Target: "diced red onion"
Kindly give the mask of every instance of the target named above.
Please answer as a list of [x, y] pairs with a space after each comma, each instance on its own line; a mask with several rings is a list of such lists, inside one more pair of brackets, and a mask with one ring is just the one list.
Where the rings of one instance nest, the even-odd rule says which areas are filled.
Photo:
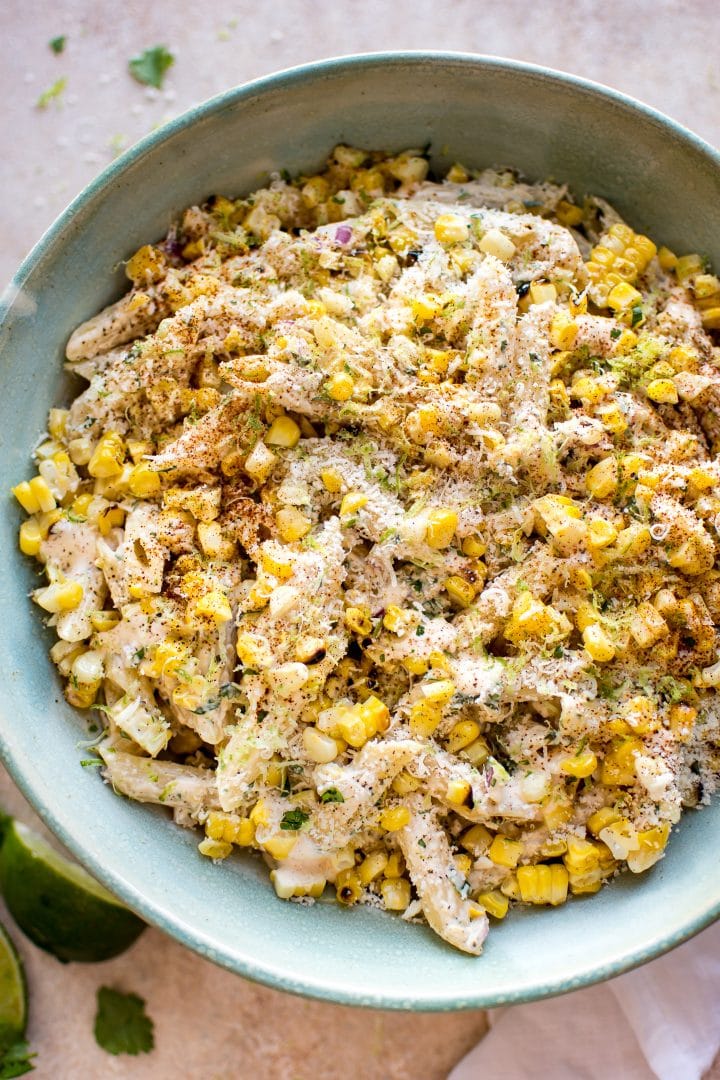
[[337, 243], [344, 245], [350, 242], [352, 238], [352, 230], [348, 225], [340, 224], [335, 232], [335, 239]]

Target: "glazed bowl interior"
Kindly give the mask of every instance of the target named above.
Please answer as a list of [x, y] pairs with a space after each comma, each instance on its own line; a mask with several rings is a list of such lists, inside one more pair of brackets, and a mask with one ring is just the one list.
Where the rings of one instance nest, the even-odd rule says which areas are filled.
[[[720, 161], [711, 149], [660, 115], [594, 85], [520, 64], [460, 55], [396, 54], [339, 59], [287, 72], [229, 92], [171, 123], [113, 164], [61, 217], [24, 264], [10, 292], [1, 329], [0, 465], [4, 491], [29, 473], [29, 449], [44, 427], [47, 409], [77, 393], [62, 373], [63, 345], [74, 326], [121, 293], [123, 261], [141, 244], [161, 237], [182, 208], [215, 192], [237, 196], [265, 183], [271, 170], [307, 171], [318, 168], [336, 142], [389, 150], [430, 144], [433, 168], [440, 173], [457, 159], [470, 166], [513, 165], [531, 178], [567, 181], [579, 196], [589, 191], [611, 199], [632, 225], [679, 251], [702, 251], [720, 267]], [[50, 640], [26, 594], [36, 581], [33, 569], [17, 550], [18, 511], [9, 503], [0, 518], [4, 557], [0, 562], [3, 757], [15, 779], [52, 829], [92, 872], [150, 921], [218, 963], [268, 984], [336, 1001], [398, 1008], [439, 1009], [492, 1005], [562, 992], [624, 970], [674, 945], [712, 920], [720, 910], [720, 870], [708, 856], [720, 826], [720, 803], [687, 815], [673, 835], [666, 859], [640, 879], [628, 874], [597, 896], [548, 911], [518, 912], [492, 929], [480, 960], [455, 952], [425, 928], [370, 909], [345, 910], [330, 901], [307, 906], [279, 902], [261, 863], [238, 855], [217, 866], [197, 855], [197, 836], [173, 825], [164, 812], [118, 798], [93, 769], [81, 768], [86, 725], [66, 703], [47, 653]]]

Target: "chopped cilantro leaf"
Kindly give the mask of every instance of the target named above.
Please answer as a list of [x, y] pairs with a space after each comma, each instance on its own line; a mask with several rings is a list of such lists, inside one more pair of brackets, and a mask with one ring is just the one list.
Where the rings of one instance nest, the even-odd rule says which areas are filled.
[[65, 35], [60, 35], [50, 40], [48, 44], [53, 53], [57, 55], [61, 54], [64, 50], [66, 45], [67, 39]]
[[618, 327], [613, 327], [610, 332], [610, 336], [612, 340], [617, 340], [621, 336], [622, 330]]
[[98, 1045], [109, 1053], [115, 1055], [123, 1053], [133, 1055], [150, 1052], [154, 1045], [153, 1022], [145, 1013], [145, 1001], [134, 993], [125, 994], [109, 987], [101, 987], [97, 993], [97, 1009], [94, 1026], [94, 1034]]
[[320, 803], [344, 803], [344, 795], [335, 788], [329, 788], [320, 795]]
[[35, 1068], [32, 1059], [36, 1057], [36, 1053], [30, 1053], [26, 1042], [21, 1040], [10, 1046], [0, 1058], [0, 1080], [7, 1080], [27, 1074]]
[[45, 109], [53, 101], [59, 100], [67, 84], [67, 78], [63, 76], [57, 80], [45, 91], [41, 94], [37, 100], [36, 105], [37, 109]]
[[418, 637], [424, 636], [425, 632], [425, 627], [423, 624], [419, 624], [416, 629], [416, 636], [420, 636]]
[[129, 72], [138, 83], [161, 89], [166, 71], [173, 65], [175, 58], [164, 45], [158, 45], [152, 48], [144, 50], [141, 54], [131, 59], [128, 64]]
[[296, 808], [284, 813], [280, 823], [280, 829], [288, 831], [299, 831], [305, 823], [309, 820], [309, 814], [300, 808]]
[[631, 322], [631, 326], [634, 327], [640, 323], [643, 318], [643, 310], [641, 304], [637, 304], [632, 307], [631, 311], [632, 317]]
[[418, 846], [422, 848], [426, 848], [426, 843], [421, 837], [418, 841]]

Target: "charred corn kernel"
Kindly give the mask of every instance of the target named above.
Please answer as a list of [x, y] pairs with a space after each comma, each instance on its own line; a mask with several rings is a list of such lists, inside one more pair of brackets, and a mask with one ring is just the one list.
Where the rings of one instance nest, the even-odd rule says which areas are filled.
[[612, 523], [600, 518], [595, 518], [588, 522], [587, 540], [589, 547], [598, 549], [606, 547], [615, 542], [618, 535], [618, 531]]
[[410, 820], [410, 812], [408, 808], [404, 806], [396, 806], [383, 810], [380, 814], [378, 820], [380, 827], [386, 831], [391, 832], [397, 831], [407, 825]]
[[197, 615], [212, 618], [219, 624], [227, 622], [232, 619], [232, 609], [229, 601], [226, 595], [219, 590], [211, 590], [201, 597], [196, 601], [194, 610]]
[[53, 583], [46, 587], [36, 590], [33, 594], [34, 601], [45, 610], [53, 614], [73, 610], [79, 606], [84, 594], [83, 586], [79, 582], [66, 581]]
[[284, 831], [273, 835], [262, 842], [262, 846], [265, 851], [278, 861], [282, 861], [289, 857], [298, 839], [297, 834], [288, 831]]
[[351, 375], [346, 372], [343, 371], [332, 374], [325, 384], [325, 389], [329, 397], [333, 400], [339, 402], [344, 402], [349, 400], [353, 395], [355, 383]]
[[635, 288], [626, 282], [620, 282], [611, 289], [607, 296], [607, 305], [614, 311], [623, 311], [642, 302], [642, 294]]
[[693, 253], [677, 258], [675, 269], [676, 274], [679, 281], [684, 281], [702, 272], [704, 268], [704, 263], [702, 258], [697, 254]]
[[516, 249], [515, 245], [511, 239], [498, 229], [491, 228], [485, 232], [478, 245], [479, 250], [485, 253], [493, 256], [504, 262], [508, 261], [516, 254]]
[[198, 851], [204, 856], [216, 860], [221, 860], [226, 858], [232, 853], [232, 844], [222, 840], [215, 840], [207, 837], [198, 844]]
[[622, 708], [622, 715], [631, 730], [641, 735], [652, 733], [660, 727], [656, 706], [650, 698], [643, 695], [638, 695], [625, 702]]
[[387, 864], [384, 871], [384, 878], [391, 879], [401, 878], [405, 871], [405, 862], [401, 852], [395, 851], [390, 853]]
[[357, 867], [356, 873], [362, 885], [367, 886], [373, 881], [384, 873], [388, 863], [388, 854], [383, 851], [377, 851], [368, 854], [361, 864]]
[[386, 878], [381, 882], [380, 890], [386, 910], [393, 911], [404, 911], [409, 905], [411, 898], [410, 882], [404, 877], [390, 878]]
[[553, 316], [550, 327], [550, 341], [553, 347], [560, 350], [571, 350], [578, 336], [579, 328], [577, 323], [568, 312], [562, 311], [558, 311]]
[[364, 702], [354, 707], [365, 727], [368, 739], [372, 737], [378, 732], [383, 732], [388, 729], [390, 722], [390, 713], [385, 703], [372, 694]]
[[363, 891], [363, 886], [354, 867], [339, 872], [335, 880], [336, 898], [340, 903], [350, 906], [358, 901], [362, 895]]
[[481, 541], [479, 537], [471, 535], [463, 538], [461, 546], [463, 553], [470, 558], [480, 558], [487, 552], [487, 545]]
[[649, 648], [670, 632], [668, 625], [660, 613], [651, 603], [643, 602], [637, 608], [630, 622], [630, 632], [637, 644], [642, 649]]
[[425, 533], [425, 542], [432, 548], [438, 550], [447, 548], [452, 542], [458, 522], [458, 514], [452, 509], [435, 509], [428, 514]]
[[346, 494], [341, 501], [340, 512], [340, 517], [347, 517], [356, 513], [366, 505], [369, 500], [368, 496], [361, 492], [351, 491]]
[[599, 833], [599, 838], [610, 850], [615, 859], [625, 860], [630, 852], [638, 850], [640, 846], [637, 832], [631, 822], [624, 818], [620, 819], [605, 826]]
[[150, 498], [158, 494], [161, 489], [161, 477], [145, 462], [140, 462], [134, 466], [129, 476], [128, 487], [132, 495], [138, 498]]
[[264, 484], [271, 472], [278, 459], [276, 455], [271, 452], [263, 442], [259, 441], [245, 460], [244, 468], [248, 475], [258, 484]]
[[466, 802], [471, 793], [471, 786], [469, 782], [461, 779], [453, 779], [448, 782], [446, 793], [446, 799], [449, 803], [460, 806]]
[[658, 260], [662, 269], [670, 272], [676, 268], [678, 260], [676, 255], [668, 248], [662, 245], [659, 249], [657, 254]]
[[444, 587], [452, 602], [459, 607], [464, 608], [469, 606], [475, 598], [475, 590], [472, 584], [460, 576], [454, 575], [445, 580]]
[[365, 637], [371, 633], [373, 624], [368, 608], [349, 607], [345, 610], [344, 617], [345, 626], [353, 632]]
[[19, 532], [19, 546], [23, 554], [30, 556], [37, 556], [40, 551], [41, 544], [44, 538], [39, 525], [36, 519], [30, 518], [21, 524]]
[[480, 768], [487, 760], [490, 755], [490, 749], [485, 739], [480, 737], [464, 748], [461, 752], [464, 758], [470, 762], [476, 768]]
[[332, 494], [338, 494], [342, 489], [343, 483], [342, 478], [338, 472], [334, 468], [321, 469], [320, 476], [321, 480], [326, 490]]
[[480, 734], [480, 727], [478, 723], [472, 720], [465, 720], [457, 723], [450, 732], [446, 741], [446, 747], [449, 752], [455, 754], [464, 749], [477, 740]]
[[326, 651], [326, 643], [324, 639], [313, 636], [306, 636], [298, 640], [295, 647], [295, 656], [297, 660], [303, 663], [316, 663], [324, 658]]
[[520, 896], [523, 902], [538, 905], [548, 904], [554, 906], [558, 906], [566, 901], [568, 888], [568, 870], [560, 864], [538, 864], [518, 867], [516, 873], [517, 882]]
[[265, 437], [265, 444], [279, 446], [285, 448], [292, 448], [296, 446], [299, 441], [301, 433], [299, 425], [289, 416], [280, 416], [275, 419]]
[[[642, 751], [643, 745], [639, 738], [629, 736], [624, 738], [620, 738], [606, 754], [601, 767], [600, 778], [601, 782], [607, 786], [628, 786], [634, 784], [636, 779], [635, 754]], [[601, 834], [600, 838], [608, 842]]]
[[470, 234], [470, 225], [467, 219], [457, 214], [448, 213], [439, 215], [434, 224], [434, 235], [438, 242], [446, 246], [462, 243], [468, 239]]
[[283, 541], [290, 543], [301, 539], [310, 531], [312, 523], [302, 512], [293, 507], [284, 507], [277, 512], [275, 520], [279, 536]]
[[586, 476], [586, 487], [588, 494], [597, 499], [603, 499], [615, 493], [617, 489], [619, 478], [618, 462], [612, 457], [607, 457], [602, 460], [592, 467]]
[[567, 228], [577, 226], [583, 219], [583, 212], [582, 208], [573, 204], [566, 200], [560, 200], [555, 210], [555, 215], [559, 223]]
[[564, 774], [576, 778], [585, 778], [591, 775], [597, 767], [598, 762], [596, 754], [591, 750], [587, 749], [576, 754], [561, 761], [561, 769]]
[[604, 828], [620, 820], [622, 815], [615, 808], [609, 807], [603, 807], [591, 814], [587, 821], [587, 828], [596, 838]]
[[484, 909], [487, 913], [497, 919], [503, 919], [507, 914], [509, 907], [509, 898], [498, 890], [492, 890], [478, 894], [477, 901]]
[[488, 857], [497, 865], [512, 869], [516, 867], [524, 851], [524, 846], [521, 841], [513, 840], [498, 833], [493, 840], [487, 852]]
[[475, 858], [485, 854], [488, 850], [493, 842], [493, 835], [483, 824], [478, 824], [472, 826], [463, 833], [460, 838], [460, 844]]
[[115, 432], [108, 432], [102, 436], [97, 445], [88, 464], [88, 471], [91, 476], [100, 479], [117, 476], [121, 472], [125, 458], [125, 445], [121, 436]]
[[112, 610], [99, 610], [90, 614], [90, 621], [93, 631], [97, 633], [105, 632], [117, 625], [120, 620], [120, 616], [119, 612]]
[[661, 404], [676, 404], [679, 399], [678, 391], [672, 379], [666, 378], [659, 378], [651, 381], [646, 388], [646, 394], [652, 401]]

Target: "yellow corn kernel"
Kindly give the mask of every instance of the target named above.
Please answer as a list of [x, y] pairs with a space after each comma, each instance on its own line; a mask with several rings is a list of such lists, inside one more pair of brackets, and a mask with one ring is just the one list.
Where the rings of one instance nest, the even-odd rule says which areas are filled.
[[662, 269], [670, 272], [676, 268], [678, 260], [676, 255], [671, 250], [662, 245], [659, 249], [657, 254], [658, 260]]
[[259, 640], [250, 633], [239, 633], [236, 640], [236, 653], [243, 666], [254, 669], [268, 667], [272, 660], [272, 655], [265, 642]]
[[410, 812], [407, 807], [399, 805], [386, 809], [380, 813], [378, 820], [379, 826], [386, 831], [391, 832], [397, 831], [407, 825], [410, 820]]
[[346, 627], [353, 632], [365, 637], [371, 633], [373, 624], [368, 608], [351, 607], [346, 608], [344, 615], [344, 620]]
[[212, 618], [217, 623], [221, 624], [232, 620], [232, 609], [229, 601], [226, 595], [219, 590], [215, 589], [208, 592], [197, 600], [194, 606], [194, 610], [197, 615]]
[[135, 465], [129, 475], [128, 482], [128, 487], [132, 495], [138, 498], [150, 498], [158, 494], [161, 489], [161, 478], [151, 467], [148, 463], [142, 461]]
[[460, 163], [457, 162], [452, 165], [447, 174], [445, 179], [449, 182], [462, 184], [467, 182], [470, 178], [470, 175], [465, 167]]
[[406, 909], [410, 903], [411, 895], [410, 883], [406, 878], [400, 877], [386, 878], [380, 884], [380, 889], [386, 910], [393, 911], [402, 911]]
[[387, 607], [383, 619], [383, 626], [388, 630], [397, 634], [402, 634], [407, 630], [413, 618], [413, 613], [402, 609], [392, 604]]
[[93, 631], [97, 633], [105, 632], [117, 625], [120, 620], [120, 616], [119, 612], [112, 610], [99, 610], [90, 614], [90, 621]]
[[640, 831], [637, 835], [639, 846], [637, 850], [629, 852], [627, 856], [627, 864], [630, 870], [635, 873], [643, 872], [651, 866], [661, 858], [669, 837], [670, 829], [669, 823], [665, 822], [660, 825], [647, 830]]
[[411, 732], [414, 736], [428, 738], [432, 736], [442, 720], [442, 709], [435, 704], [431, 702], [421, 700], [416, 702], [411, 706], [409, 719]]
[[434, 224], [434, 234], [439, 243], [449, 246], [465, 242], [470, 236], [470, 226], [467, 219], [457, 214], [448, 213], [439, 215]]
[[38, 522], [35, 518], [30, 518], [21, 524], [19, 532], [19, 546], [21, 551], [28, 556], [37, 556], [40, 551], [41, 544], [44, 538]]
[[523, 902], [539, 905], [547, 904], [557, 906], [565, 902], [567, 898], [568, 884], [568, 870], [560, 864], [538, 864], [518, 867], [516, 874], [518, 889]]
[[659, 378], [651, 381], [646, 388], [647, 396], [653, 401], [659, 404], [676, 404], [679, 399], [678, 391], [672, 379], [666, 378]]
[[403, 769], [395, 778], [391, 786], [392, 790], [397, 794], [401, 795], [405, 795], [418, 790], [421, 786], [421, 781]]
[[308, 758], [317, 763], [324, 764], [335, 760], [338, 755], [337, 744], [333, 738], [321, 732], [311, 725], [303, 729], [303, 747]]
[[488, 857], [497, 865], [512, 869], [516, 867], [524, 851], [524, 846], [521, 841], [513, 840], [498, 833], [493, 840], [487, 852]]
[[697, 709], [686, 705], [676, 704], [671, 707], [669, 711], [669, 722], [671, 730], [678, 740], [681, 742], [687, 741], [690, 736], [697, 717]]
[[619, 740], [606, 755], [601, 767], [600, 781], [607, 786], [628, 786], [634, 784], [636, 779], [635, 760], [635, 754], [642, 751], [643, 745], [639, 738], [629, 736]]
[[566, 795], [562, 792], [556, 792], [545, 801], [542, 806], [542, 814], [543, 820], [547, 828], [552, 832], [566, 823], [573, 817], [572, 805]]
[[160, 251], [151, 245], [144, 245], [127, 261], [125, 268], [126, 276], [137, 285], [143, 283], [148, 280], [153, 281], [157, 280], [162, 274], [164, 266], [164, 260]]
[[344, 711], [338, 718], [336, 724], [336, 730], [340, 737], [348, 744], [356, 749], [362, 747], [368, 739], [368, 733], [362, 718], [353, 707]]
[[642, 302], [642, 294], [635, 288], [627, 282], [620, 282], [611, 289], [607, 296], [607, 305], [614, 311], [624, 311]]
[[519, 901], [521, 897], [516, 874], [511, 872], [505, 877], [500, 885], [500, 892], [509, 899]]
[[480, 727], [478, 723], [472, 720], [464, 720], [459, 722], [453, 727], [448, 736], [446, 742], [446, 747], [449, 752], [455, 754], [469, 746], [477, 740], [480, 734]]
[[595, 498], [602, 499], [614, 494], [617, 489], [619, 477], [617, 461], [612, 457], [606, 457], [590, 469], [586, 476], [586, 487], [588, 494]]
[[459, 607], [464, 608], [469, 606], [475, 598], [475, 589], [472, 584], [463, 578], [457, 575], [453, 575], [445, 580], [444, 587], [452, 602]]
[[573, 836], [567, 839], [567, 850], [563, 856], [564, 865], [570, 873], [581, 874], [594, 870], [600, 863], [600, 854], [596, 843]]
[[29, 514], [34, 514], [40, 511], [40, 507], [37, 498], [30, 485], [26, 480], [11, 489], [12, 493], [25, 511]]
[[332, 494], [338, 494], [342, 489], [343, 483], [342, 478], [338, 472], [332, 468], [321, 469], [320, 476], [321, 480], [326, 490]]
[[364, 886], [368, 886], [374, 880], [384, 873], [388, 863], [388, 854], [384, 851], [376, 851], [367, 855], [363, 861], [357, 868], [356, 872], [360, 881]]
[[344, 371], [333, 373], [325, 384], [325, 389], [329, 397], [333, 400], [339, 402], [349, 401], [353, 394], [355, 384], [351, 375]]
[[312, 523], [302, 512], [293, 507], [284, 507], [277, 512], [275, 519], [279, 536], [284, 542], [291, 543], [304, 537], [311, 529]]
[[224, 536], [221, 525], [216, 521], [209, 522], [199, 522], [197, 526], [198, 541], [203, 554], [209, 558], [227, 561], [231, 559], [236, 552], [236, 544]]
[[572, 349], [577, 338], [579, 330], [577, 322], [566, 311], [558, 311], [553, 316], [550, 327], [550, 341], [553, 347], [563, 351]]
[[269, 818], [267, 806], [264, 799], [260, 798], [254, 805], [249, 814], [249, 819], [255, 828], [266, 826], [269, 824]]
[[616, 650], [611, 640], [599, 624], [595, 623], [586, 627], [582, 634], [584, 647], [590, 656], [595, 662], [602, 663], [610, 662], [614, 658]]
[[387, 730], [390, 724], [390, 712], [386, 704], [372, 694], [365, 701], [355, 706], [357, 713], [365, 727], [368, 739], [372, 737], [379, 732], [383, 732]]
[[612, 807], [607, 806], [601, 808], [590, 815], [587, 821], [587, 828], [596, 838], [604, 828], [620, 820], [622, 815]]
[[33, 594], [33, 599], [45, 610], [54, 614], [72, 610], [78, 607], [84, 595], [83, 587], [79, 582], [66, 581], [53, 583], [46, 587], [36, 590]]
[[660, 723], [655, 704], [650, 698], [643, 695], [638, 695], [625, 702], [622, 709], [623, 718], [631, 730], [641, 735], [651, 733], [659, 729]]
[[258, 484], [264, 484], [278, 460], [278, 457], [270, 451], [262, 441], [258, 441], [253, 449], [246, 459], [244, 464], [244, 468], [247, 474]]
[[422, 658], [409, 656], [405, 658], [401, 661], [403, 665], [410, 675], [421, 676], [429, 671], [430, 665], [429, 660]]
[[514, 243], [502, 232], [498, 229], [491, 228], [485, 232], [478, 245], [479, 250], [485, 253], [493, 256], [504, 262], [508, 261], [516, 254], [516, 248]]
[[452, 509], [435, 509], [428, 514], [425, 535], [425, 542], [432, 548], [438, 550], [447, 548], [452, 542], [458, 522], [458, 514]]
[[618, 531], [612, 523], [600, 518], [594, 518], [588, 522], [587, 541], [590, 548], [600, 549], [606, 547], [615, 542], [618, 535]]
[[430, 321], [443, 311], [445, 302], [443, 298], [433, 293], [427, 293], [415, 297], [410, 301], [410, 305], [412, 313], [416, 321], [425, 323]]
[[720, 330], [720, 305], [706, 309], [702, 313], [701, 320], [703, 328], [707, 330]]
[[398, 850], [390, 853], [387, 864], [384, 871], [384, 878], [401, 878], [405, 871], [405, 863], [402, 855]]
[[476, 768], [480, 768], [487, 760], [490, 755], [490, 749], [485, 739], [480, 737], [464, 748], [461, 752], [463, 757], [471, 763]]
[[297, 834], [289, 831], [285, 831], [273, 835], [263, 842], [262, 846], [265, 851], [278, 861], [282, 861], [288, 858], [298, 839]]
[[598, 762], [596, 754], [591, 749], [586, 749], [570, 757], [563, 759], [561, 763], [561, 769], [564, 774], [576, 778], [585, 778], [591, 775], [597, 767]]
[[640, 648], [645, 649], [649, 648], [669, 633], [668, 625], [663, 617], [653, 604], [644, 601], [637, 608], [630, 622], [630, 633]]
[[446, 791], [446, 799], [449, 803], [460, 806], [466, 802], [471, 793], [471, 786], [469, 782], [459, 779], [451, 779], [448, 783]]
[[354, 491], [347, 493], [342, 499], [339, 512], [341, 517], [347, 517], [353, 515], [367, 504], [369, 500], [368, 496], [360, 492]]
[[704, 263], [702, 258], [697, 254], [693, 253], [677, 258], [675, 269], [677, 277], [679, 281], [684, 281], [693, 276], [702, 272], [704, 268]]
[[93, 477], [103, 479], [116, 476], [121, 473], [125, 457], [125, 445], [121, 436], [115, 432], [107, 432], [100, 439], [87, 466], [89, 474]]
[[476, 859], [487, 852], [494, 840], [493, 834], [482, 824], [478, 824], [472, 826], [463, 833], [460, 838], [460, 844]]
[[599, 838], [610, 850], [615, 859], [625, 860], [630, 852], [638, 850], [640, 846], [637, 833], [631, 822], [624, 818], [620, 819], [605, 826], [599, 833]]
[[100, 513], [97, 518], [97, 526], [102, 536], [108, 536], [113, 529], [122, 527], [125, 520], [125, 512], [120, 506], [106, 506]]
[[484, 909], [487, 913], [495, 918], [500, 919], [505, 917], [509, 908], [509, 898], [498, 890], [493, 890], [478, 894], [477, 901]]
[[226, 858], [232, 853], [232, 844], [222, 840], [215, 840], [207, 837], [198, 844], [198, 851], [204, 856], [216, 860], [221, 860]]
[[48, 513], [56, 509], [57, 504], [54, 496], [46, 480], [41, 476], [36, 476], [29, 481], [29, 487], [36, 502], [38, 510], [43, 513]]
[[547, 282], [533, 282], [530, 286], [529, 293], [531, 305], [541, 304], [548, 302], [554, 302], [557, 298], [557, 289], [554, 284]]
[[559, 223], [567, 228], [577, 226], [583, 219], [583, 212], [582, 208], [575, 205], [566, 200], [560, 200], [555, 210], [555, 215]]
[[462, 854], [453, 854], [453, 861], [457, 870], [465, 876], [472, 870], [473, 864], [473, 859], [469, 855], [460, 853]]
[[461, 546], [462, 552], [470, 558], [480, 558], [487, 552], [487, 546], [479, 537], [473, 535], [463, 538]]
[[296, 446], [299, 441], [301, 434], [299, 425], [289, 416], [283, 415], [275, 419], [265, 437], [265, 444], [279, 446], [285, 448], [292, 448]]

